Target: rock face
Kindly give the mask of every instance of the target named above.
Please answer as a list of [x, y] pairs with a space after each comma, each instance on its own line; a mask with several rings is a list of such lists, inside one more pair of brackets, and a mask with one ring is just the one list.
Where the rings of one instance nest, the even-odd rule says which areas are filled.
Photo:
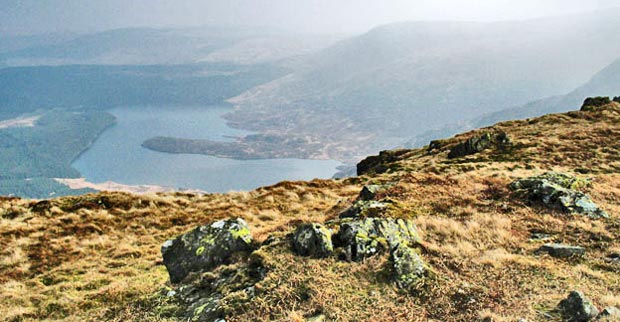
[[551, 256], [557, 258], [566, 258], [581, 257], [585, 255], [585, 248], [577, 246], [573, 246], [561, 244], [545, 244], [538, 249], [536, 253], [547, 253]]
[[512, 183], [510, 187], [512, 190], [524, 195], [532, 201], [542, 202], [547, 207], [561, 210], [568, 213], [585, 215], [594, 218], [608, 218], [608, 214], [597, 206], [588, 195], [574, 189], [589, 185], [588, 181], [564, 174], [551, 172], [542, 175], [518, 180]]
[[304, 224], [297, 228], [293, 236], [293, 246], [296, 253], [302, 256], [310, 256], [316, 258], [322, 258], [330, 256], [333, 252], [332, 235], [331, 231], [322, 225], [318, 224]]
[[590, 97], [586, 98], [582, 106], [581, 111], [591, 111], [596, 108], [604, 106], [609, 104], [613, 101], [608, 97]]
[[508, 145], [510, 141], [506, 133], [501, 133], [497, 134], [485, 133], [481, 135], [473, 137], [460, 144], [457, 145], [449, 151], [448, 158], [451, 159], [458, 158], [479, 153], [493, 146], [503, 146]]
[[585, 322], [590, 321], [597, 317], [599, 311], [593, 304], [590, 299], [584, 296], [584, 294], [578, 291], [573, 291], [567, 298], [561, 301], [558, 307], [563, 316], [564, 320], [572, 322]]
[[246, 223], [241, 219], [230, 219], [216, 222], [208, 226], [202, 226], [197, 228], [190, 232], [168, 241], [161, 248], [164, 263], [169, 273], [171, 282], [176, 283], [180, 282], [191, 272], [208, 271], [222, 264], [226, 264], [235, 253], [252, 251], [252, 237]]
[[360, 261], [379, 252], [395, 248], [401, 245], [406, 247], [415, 245], [421, 241], [416, 227], [412, 222], [401, 219], [367, 218], [365, 219], [355, 220], [344, 222], [340, 225], [340, 230], [337, 236], [337, 245], [342, 247], [347, 260], [356, 261]]

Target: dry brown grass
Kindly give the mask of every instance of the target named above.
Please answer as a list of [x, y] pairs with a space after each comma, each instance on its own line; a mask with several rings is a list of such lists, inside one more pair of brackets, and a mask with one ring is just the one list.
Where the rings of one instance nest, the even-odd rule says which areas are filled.
[[[536, 119], [501, 123], [492, 129], [508, 133], [515, 147], [508, 153], [492, 150], [460, 159], [448, 160], [446, 156], [451, 146], [483, 130], [474, 131], [445, 141], [445, 148], [435, 155], [421, 149], [403, 152], [384, 174], [343, 181], [287, 182], [250, 192], [200, 196], [177, 194], [139, 196], [117, 193], [51, 200], [48, 204], [22, 200], [3, 200], [0, 205], [0, 316], [8, 320], [63, 320], [166, 321], [156, 313], [160, 298], [155, 295], [168, 279], [165, 270], [160, 264], [159, 248], [162, 242], [197, 225], [228, 217], [242, 217], [250, 224], [255, 238], [260, 242], [272, 234], [283, 237], [301, 222], [321, 222], [333, 218], [350, 203], [364, 182], [393, 182], [393, 186], [380, 195], [397, 205], [386, 215], [413, 219], [423, 235], [422, 256], [433, 269], [432, 277], [409, 294], [396, 289], [391, 282], [387, 254], [376, 256], [362, 263], [339, 262], [332, 258], [317, 260], [295, 256], [285, 240], [262, 248], [270, 273], [256, 286], [257, 294], [252, 300], [227, 306], [230, 321], [303, 321], [310, 316], [323, 312], [331, 321], [474, 321], [487, 317], [500, 321], [559, 319], [553, 309], [571, 290], [580, 289], [599, 306], [620, 305], [620, 267], [605, 260], [606, 256], [620, 249], [620, 154], [617, 144], [620, 138], [620, 106], [616, 104], [595, 112], [552, 115]], [[584, 173], [593, 178], [593, 185], [585, 191], [611, 215], [610, 219], [595, 220], [565, 214], [525, 202], [512, 195], [507, 186], [516, 178], [542, 173], [551, 170], [570, 173]], [[587, 250], [586, 258], [561, 260], [534, 253], [545, 242], [529, 240], [532, 232], [551, 234], [551, 241], [584, 246]]]

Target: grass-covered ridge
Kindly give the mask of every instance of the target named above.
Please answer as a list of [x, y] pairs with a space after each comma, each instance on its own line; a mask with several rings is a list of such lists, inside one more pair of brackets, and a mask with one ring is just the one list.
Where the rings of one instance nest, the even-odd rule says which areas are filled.
[[[160, 248], [163, 242], [195, 227], [224, 218], [244, 218], [256, 242], [270, 241], [258, 251], [268, 274], [256, 284], [254, 298], [221, 286], [227, 321], [302, 321], [322, 313], [329, 321], [475, 321], [489, 316], [495, 321], [514, 321], [518, 319], [559, 321], [556, 305], [573, 290], [583, 291], [600, 308], [620, 305], [620, 265], [607, 257], [620, 251], [620, 152], [616, 143], [620, 137], [620, 104], [613, 103], [592, 110], [553, 115], [534, 119], [506, 122], [434, 143], [432, 148], [387, 152], [367, 163], [366, 174], [354, 179], [283, 183], [249, 192], [211, 195], [167, 194], [140, 196], [117, 193], [103, 193], [38, 202], [18, 199], [0, 201], [0, 315], [9, 321], [34, 320], [113, 320], [118, 321], [175, 320], [174, 307], [165, 295], [168, 276], [161, 262]], [[422, 257], [434, 274], [410, 292], [400, 290], [389, 280], [388, 254], [378, 254], [360, 263], [342, 262], [333, 257], [314, 259], [295, 255], [286, 236], [303, 222], [327, 223], [350, 206], [364, 184], [390, 184], [375, 196], [391, 205], [381, 216], [413, 220], [420, 233]], [[570, 186], [589, 195], [610, 217], [595, 219], [565, 213], [522, 198], [508, 187], [514, 180], [550, 172], [572, 174], [590, 183]], [[492, 145], [480, 153], [448, 159], [449, 150], [471, 138], [486, 134], [506, 133], [510, 144]], [[535, 252], [548, 241], [585, 247], [584, 258], [558, 259]], [[242, 262], [220, 267], [209, 274], [232, 274]], [[549, 238], [545, 240], [532, 239], [532, 234]]]

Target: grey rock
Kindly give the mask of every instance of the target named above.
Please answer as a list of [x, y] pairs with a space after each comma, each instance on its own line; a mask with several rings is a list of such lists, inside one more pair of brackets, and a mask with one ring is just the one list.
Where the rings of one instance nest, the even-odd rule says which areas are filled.
[[536, 252], [539, 253], [547, 253], [551, 256], [557, 258], [564, 258], [581, 257], [585, 255], [585, 248], [579, 246], [575, 246], [560, 244], [545, 244], [539, 248]]
[[306, 319], [306, 322], [326, 322], [327, 320], [325, 315], [324, 314], [320, 314]]
[[316, 258], [322, 258], [330, 256], [333, 252], [332, 235], [331, 231], [322, 225], [314, 223], [316, 224], [303, 224], [297, 228], [293, 235], [293, 246], [296, 253], [302, 256], [310, 256]]
[[405, 289], [407, 289], [418, 283], [420, 280], [426, 276], [428, 269], [426, 265], [416, 250], [406, 245], [400, 245], [391, 250], [391, 259], [394, 271], [394, 278], [398, 287]]
[[609, 262], [616, 263], [620, 263], [620, 253], [613, 253], [609, 255], [608, 255], [606, 259]]
[[452, 148], [447, 157], [450, 159], [458, 158], [479, 153], [493, 146], [497, 146], [502, 147], [510, 144], [510, 140], [506, 134], [502, 132], [497, 134], [485, 133], [481, 135], [473, 137], [459, 144]]
[[337, 245], [344, 248], [346, 260], [359, 261], [383, 251], [394, 248], [400, 245], [413, 246], [420, 242], [419, 233], [416, 226], [411, 221], [400, 219], [374, 218], [367, 218], [363, 219], [353, 220], [341, 223], [339, 232], [336, 237]]
[[176, 239], [165, 242], [162, 248], [163, 261], [169, 273], [171, 282], [176, 283], [181, 282], [190, 272], [203, 272], [211, 270], [219, 265], [228, 263], [234, 254], [240, 252], [250, 252], [253, 248], [253, 240], [247, 224], [241, 219], [230, 219], [216, 222], [210, 225], [198, 227], [192, 231], [177, 237]]
[[599, 315], [596, 320], [606, 320], [610, 321], [614, 320], [616, 321], [620, 320], [620, 308], [610, 306], [603, 309], [603, 310]]
[[597, 317], [599, 311], [593, 304], [591, 300], [586, 297], [582, 292], [578, 291], [572, 291], [568, 297], [560, 302], [558, 307], [565, 321], [574, 322], [585, 322], [590, 321]]
[[511, 189], [523, 195], [532, 201], [541, 202], [547, 207], [553, 209], [558, 209], [568, 213], [585, 215], [594, 218], [609, 218], [608, 214], [596, 205], [589, 196], [574, 189], [591, 184], [588, 181], [564, 174], [551, 172], [543, 175], [521, 179], [514, 182], [510, 185]]
[[358, 200], [370, 201], [375, 199], [376, 195], [381, 191], [386, 189], [388, 187], [384, 185], [367, 185], [362, 188], [358, 197]]
[[547, 240], [552, 239], [552, 235], [544, 233], [532, 233], [530, 237], [530, 240], [537, 241], [543, 241]]
[[371, 217], [376, 217], [381, 215], [385, 213], [388, 208], [388, 204], [384, 202], [380, 201], [370, 200], [357, 200], [352, 206], [343, 212], [338, 216], [341, 218], [348, 218]]

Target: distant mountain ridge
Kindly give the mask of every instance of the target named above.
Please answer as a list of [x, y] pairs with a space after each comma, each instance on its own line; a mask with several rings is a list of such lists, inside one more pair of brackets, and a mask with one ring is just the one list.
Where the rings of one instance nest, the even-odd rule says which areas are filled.
[[620, 56], [620, 22], [617, 18], [620, 8], [587, 14], [500, 23], [430, 22], [399, 23], [379, 27], [363, 35], [348, 39], [309, 57], [297, 66], [294, 72], [282, 78], [260, 86], [229, 101], [238, 107], [228, 118], [236, 126], [255, 131], [313, 135], [347, 149], [352, 147], [347, 136], [375, 136], [367, 141], [354, 143], [360, 155], [392, 146], [401, 138], [411, 137], [445, 124], [473, 118], [512, 106], [519, 106], [542, 98], [569, 92]]
[[279, 30], [267, 28], [251, 28], [212, 26], [186, 28], [131, 28], [117, 29], [82, 35], [40, 35], [16, 37], [0, 40], [0, 64], [12, 66], [61, 65], [80, 64], [113, 65], [189, 64], [204, 61], [210, 62], [261, 63], [270, 62], [311, 52], [329, 45], [337, 38], [319, 35], [297, 35]]
[[457, 123], [449, 124], [439, 128], [428, 131], [418, 136], [405, 144], [404, 147], [418, 147], [426, 145], [430, 141], [438, 138], [450, 136], [463, 131], [491, 125], [499, 122], [508, 120], [529, 118], [541, 116], [546, 114], [559, 113], [570, 111], [573, 107], [583, 103], [584, 98], [590, 94], [594, 96], [608, 96], [613, 97], [620, 92], [620, 58], [613, 63], [594, 75], [589, 81], [567, 94], [550, 97], [531, 102], [522, 106], [514, 107], [483, 115], [479, 117]]

